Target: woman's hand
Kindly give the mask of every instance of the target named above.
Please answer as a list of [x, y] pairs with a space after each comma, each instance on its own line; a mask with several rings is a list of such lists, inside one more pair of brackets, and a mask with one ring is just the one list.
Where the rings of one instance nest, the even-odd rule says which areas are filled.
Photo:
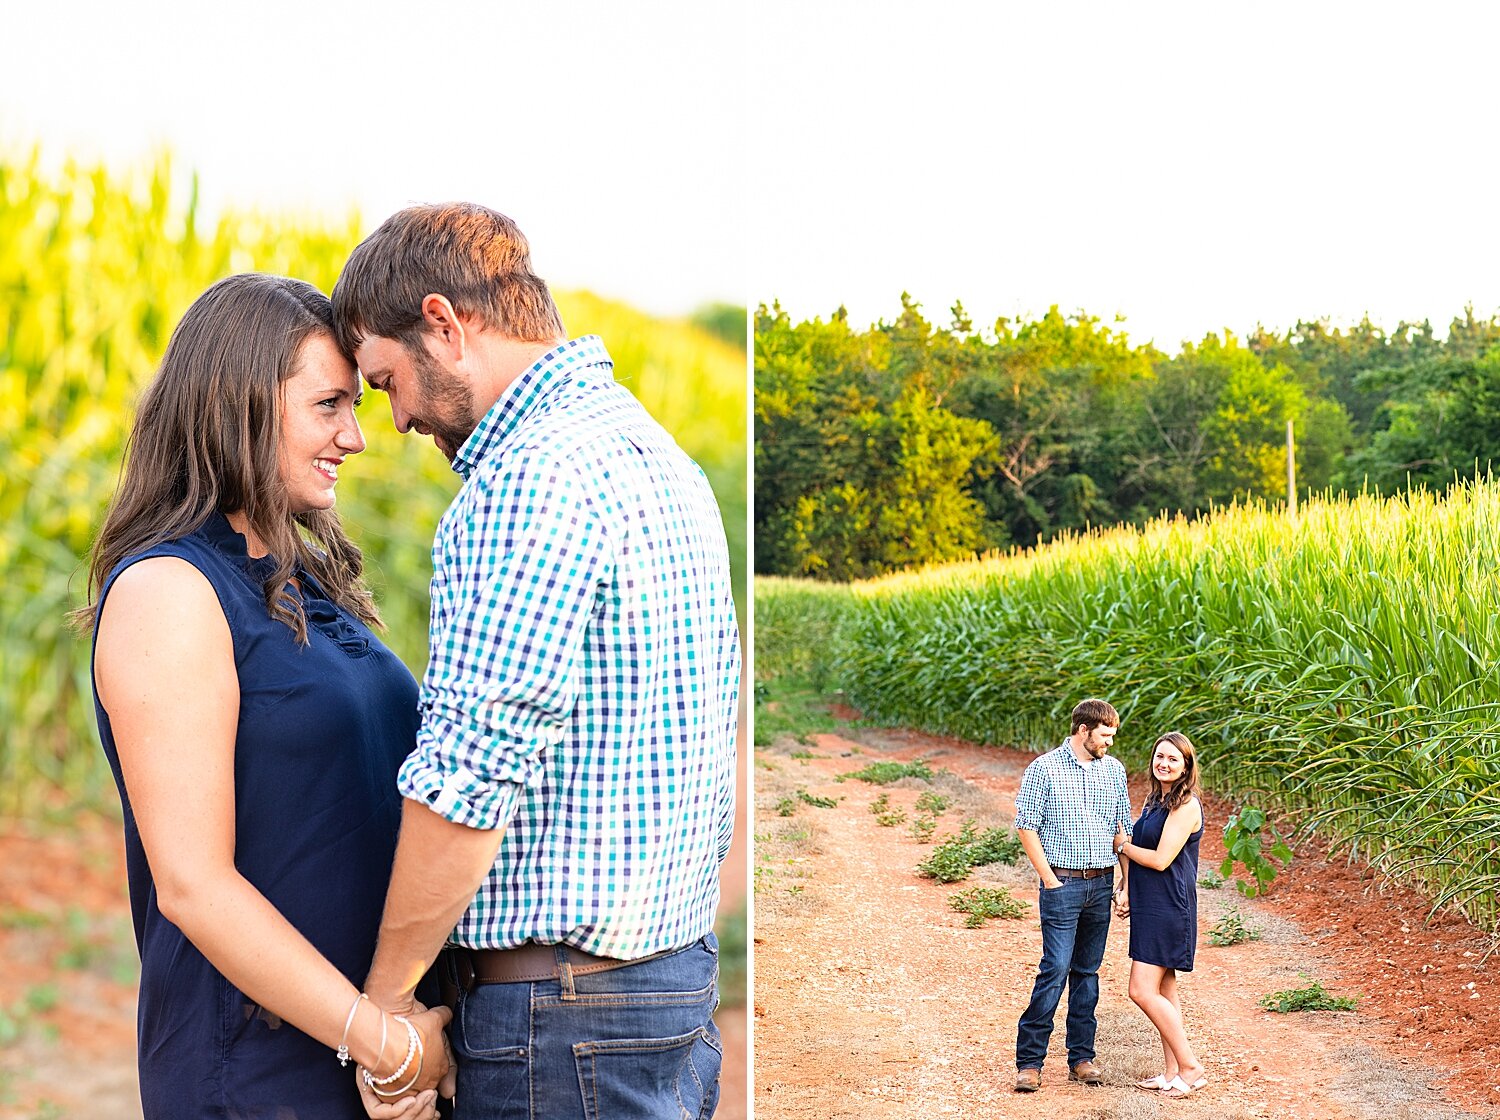
[[396, 1100], [383, 1100], [364, 1084], [363, 1077], [357, 1073], [356, 1080], [366, 1112], [372, 1120], [435, 1120], [439, 1115], [436, 1105], [437, 1092], [432, 1089]]

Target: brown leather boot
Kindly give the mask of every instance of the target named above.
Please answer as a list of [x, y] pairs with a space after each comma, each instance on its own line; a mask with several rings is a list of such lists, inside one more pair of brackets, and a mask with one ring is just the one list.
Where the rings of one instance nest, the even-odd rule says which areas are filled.
[[1016, 1092], [1034, 1092], [1039, 1089], [1041, 1081], [1040, 1069], [1022, 1069], [1017, 1072], [1014, 1088]]
[[1103, 1080], [1102, 1070], [1092, 1061], [1085, 1061], [1073, 1066], [1070, 1070], [1069, 1079], [1075, 1081], [1093, 1085], [1101, 1084]]

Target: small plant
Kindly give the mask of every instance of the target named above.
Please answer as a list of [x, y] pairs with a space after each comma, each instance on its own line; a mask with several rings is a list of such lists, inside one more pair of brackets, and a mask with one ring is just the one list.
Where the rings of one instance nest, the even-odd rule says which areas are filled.
[[799, 801], [794, 796], [788, 796], [780, 799], [776, 805], [775, 810], [778, 815], [784, 817], [791, 817], [795, 812]]
[[805, 748], [801, 748], [790, 753], [790, 758], [798, 760], [809, 760], [817, 757], [812, 751]]
[[884, 827], [892, 827], [904, 821], [906, 816], [905, 811], [899, 808], [891, 808], [888, 794], [882, 793], [869, 807], [878, 824]]
[[936, 827], [937, 821], [935, 817], [928, 815], [919, 815], [912, 823], [910, 831], [914, 838], [920, 843], [926, 844], [932, 842]]
[[949, 899], [950, 908], [967, 915], [965, 925], [969, 928], [979, 928], [989, 918], [1018, 918], [1024, 915], [1026, 903], [1012, 897], [1006, 888], [976, 887], [951, 895]]
[[1261, 931], [1247, 925], [1237, 907], [1230, 907], [1209, 930], [1210, 944], [1217, 946], [1229, 946], [1261, 938]]
[[940, 794], [935, 791], [924, 791], [917, 799], [915, 807], [918, 812], [928, 814], [934, 817], [940, 816], [951, 804], [951, 797]]
[[1014, 864], [1022, 852], [1019, 839], [1002, 828], [991, 829], [980, 835], [976, 833], [974, 821], [965, 819], [957, 834], [948, 837], [939, 844], [930, 857], [918, 865], [917, 872], [921, 876], [935, 879], [940, 882], [952, 882], [966, 878], [973, 867], [1000, 862]]
[[920, 759], [911, 763], [904, 763], [884, 761], [872, 763], [861, 770], [838, 775], [836, 780], [841, 782], [852, 778], [872, 784], [886, 785], [907, 777], [917, 778], [926, 781], [931, 781], [933, 775], [925, 760]]
[[1282, 991], [1262, 996], [1258, 1002], [1261, 1007], [1280, 1013], [1323, 1010], [1353, 1010], [1357, 1001], [1353, 997], [1333, 996], [1324, 989], [1320, 982], [1314, 981], [1307, 987]]
[[1269, 829], [1269, 846], [1260, 833], [1267, 827], [1267, 818], [1263, 810], [1247, 805], [1231, 816], [1224, 830], [1224, 843], [1228, 853], [1218, 872], [1228, 878], [1236, 861], [1249, 873], [1250, 881], [1236, 880], [1236, 886], [1245, 897], [1255, 897], [1268, 889], [1280, 868], [1263, 854], [1268, 846], [1270, 856], [1284, 865], [1291, 862], [1294, 854], [1276, 829]]
[[1198, 880], [1198, 886], [1208, 889], [1217, 889], [1223, 887], [1226, 882], [1225, 878], [1212, 868], [1208, 868], [1203, 871]]
[[994, 828], [986, 831], [971, 847], [974, 866], [982, 866], [997, 863], [1012, 865], [1017, 863], [1023, 852], [1018, 836], [1002, 828]]
[[795, 795], [797, 799], [805, 803], [818, 808], [834, 808], [842, 798], [830, 798], [809, 794], [806, 790], [798, 789]]

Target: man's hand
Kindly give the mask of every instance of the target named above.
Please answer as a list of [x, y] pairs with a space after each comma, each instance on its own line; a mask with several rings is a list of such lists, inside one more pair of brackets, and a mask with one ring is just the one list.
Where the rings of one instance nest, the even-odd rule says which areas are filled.
[[[450, 1053], [444, 1029], [452, 1018], [452, 1012], [443, 1005], [428, 1011], [418, 1002], [411, 1013], [405, 1016], [416, 1030], [421, 1041], [421, 1062], [419, 1070], [415, 1068], [417, 1060], [393, 1084], [380, 1087], [386, 1093], [411, 1085], [397, 1097], [383, 1096], [365, 1083], [362, 1069], [357, 1073], [356, 1080], [366, 1111], [373, 1120], [423, 1120], [436, 1115], [435, 1102], [437, 1086], [450, 1082]], [[403, 1030], [390, 1032], [396, 1045], [387, 1048], [385, 1062], [393, 1072], [407, 1052], [410, 1037]], [[414, 1106], [407, 1103], [425, 1097], [426, 1106]], [[399, 1106], [400, 1111], [390, 1111]]]
[[1114, 892], [1114, 898], [1115, 912], [1117, 916], [1123, 919], [1129, 916], [1130, 911], [1128, 891], [1124, 889]]

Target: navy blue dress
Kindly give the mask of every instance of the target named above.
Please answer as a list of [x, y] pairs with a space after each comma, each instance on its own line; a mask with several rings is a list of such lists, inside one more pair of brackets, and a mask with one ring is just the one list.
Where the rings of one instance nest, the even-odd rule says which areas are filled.
[[[1144, 867], [1132, 861], [1128, 869], [1130, 918], [1129, 957], [1133, 960], [1181, 971], [1192, 971], [1194, 964], [1197, 934], [1197, 885], [1199, 846], [1204, 827], [1201, 822], [1171, 864], [1163, 872]], [[1143, 848], [1157, 848], [1169, 813], [1165, 806], [1148, 802], [1133, 828], [1132, 843]]]
[[[299, 647], [290, 628], [268, 616], [259, 584], [271, 560], [249, 558], [244, 539], [217, 513], [197, 533], [129, 557], [110, 573], [100, 594], [100, 607], [118, 573], [143, 558], [172, 555], [192, 563], [212, 584], [229, 624], [241, 696], [234, 756], [236, 868], [338, 969], [360, 987], [371, 964], [401, 818], [396, 771], [414, 745], [418, 721], [416, 684], [408, 670], [364, 625], [330, 601], [312, 577], [299, 569], [310, 644]], [[130, 900], [142, 964], [138, 1013], [139, 1072], [145, 1120], [364, 1120], [351, 1066], [342, 1069], [330, 1049], [260, 1007], [231, 985], [159, 911], [153, 881], [124, 783], [110, 723], [94, 692], [101, 741], [122, 796]]]

